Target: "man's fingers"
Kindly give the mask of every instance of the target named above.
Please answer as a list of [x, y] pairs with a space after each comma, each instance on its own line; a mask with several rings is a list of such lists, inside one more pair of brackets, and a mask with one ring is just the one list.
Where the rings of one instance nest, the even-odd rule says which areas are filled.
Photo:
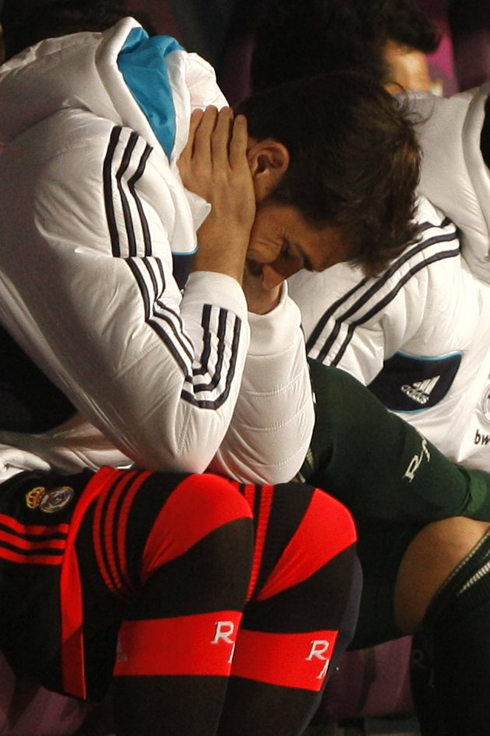
[[[246, 232], [249, 237], [253, 222], [255, 209], [255, 202], [252, 177], [247, 158], [247, 127], [245, 118], [240, 115], [235, 125], [233, 109], [226, 107], [218, 111], [216, 107], [209, 107], [204, 110], [194, 111], [191, 117], [188, 142], [179, 159], [178, 165], [182, 181], [189, 190], [199, 195], [212, 204], [214, 213], [219, 212], [221, 217], [220, 228], [227, 231], [234, 230]], [[217, 215], [209, 222], [216, 220]]]
[[188, 162], [192, 157], [194, 149], [194, 143], [196, 131], [204, 114], [204, 110], [197, 108], [192, 112], [190, 120], [188, 139], [179, 159], [180, 162]]
[[229, 160], [231, 168], [235, 168], [245, 162], [248, 143], [248, 131], [246, 118], [242, 115], [238, 115], [234, 120], [229, 149]]
[[224, 170], [229, 166], [234, 168], [245, 163], [248, 141], [247, 122], [245, 117], [241, 115], [234, 119], [232, 107], [225, 107], [218, 111], [216, 107], [210, 106], [204, 110], [198, 109], [194, 110], [191, 116], [188, 141], [182, 152], [179, 162], [181, 166], [191, 162], [220, 167]]
[[216, 122], [216, 125], [212, 135], [211, 144], [211, 148], [213, 163], [225, 170], [228, 166], [229, 146], [233, 123], [233, 110], [229, 107], [224, 107], [219, 111]]
[[211, 141], [212, 135], [215, 128], [218, 115], [218, 111], [216, 107], [212, 106], [208, 106], [204, 111], [195, 132], [194, 139], [194, 148], [193, 155], [197, 161], [208, 162], [212, 159]]

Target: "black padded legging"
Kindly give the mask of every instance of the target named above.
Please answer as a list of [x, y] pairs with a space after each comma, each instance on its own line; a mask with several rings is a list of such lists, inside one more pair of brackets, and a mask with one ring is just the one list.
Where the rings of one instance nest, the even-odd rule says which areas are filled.
[[[111, 471], [103, 481], [107, 486], [85, 519], [77, 544], [86, 594], [86, 636], [94, 642], [105, 642], [109, 652], [113, 622], [119, 618], [114, 696], [117, 736], [215, 736], [296, 736], [304, 731], [317, 705], [338, 639], [344, 648], [349, 639], [358, 603], [358, 591], [352, 591], [357, 567], [354, 524], [345, 507], [325, 493], [299, 484], [272, 486], [243, 486], [214, 475], [187, 476]], [[95, 652], [86, 644], [87, 673], [101, 666], [100, 646]]]
[[412, 653], [412, 689], [423, 736], [488, 736], [490, 732], [490, 535], [486, 535], [455, 571], [434, 599], [426, 615], [421, 632], [415, 636]]

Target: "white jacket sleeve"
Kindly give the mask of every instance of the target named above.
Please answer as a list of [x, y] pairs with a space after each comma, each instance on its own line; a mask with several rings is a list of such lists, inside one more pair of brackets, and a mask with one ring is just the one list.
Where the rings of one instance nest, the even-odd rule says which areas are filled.
[[250, 481], [274, 483], [289, 481], [299, 471], [309, 446], [314, 420], [312, 393], [299, 310], [288, 296], [284, 287], [280, 304], [267, 315], [249, 315], [251, 330], [251, 342], [246, 362], [242, 384], [232, 423], [212, 466], [234, 477], [248, 477]]
[[[301, 461], [291, 463], [291, 443], [280, 440], [281, 425], [289, 425], [289, 416], [300, 430], [299, 445], [308, 442], [312, 415], [298, 318], [283, 328], [281, 324], [295, 312], [286, 300], [272, 317], [250, 321], [273, 325], [266, 336], [253, 325], [253, 345], [270, 341], [269, 349], [254, 351], [247, 366], [243, 404], [251, 406], [249, 417], [234, 416], [250, 342], [250, 329], [244, 293], [234, 278], [215, 273], [193, 273], [182, 296], [172, 276], [172, 252], [195, 237], [195, 228], [176, 181], [159, 169], [166, 164], [135, 133], [87, 114], [63, 112], [63, 144], [60, 148], [53, 133], [57, 120], [48, 120], [27, 136], [21, 152], [11, 151], [2, 158], [2, 172], [11, 185], [12, 206], [0, 229], [10, 245], [1, 254], [0, 318], [24, 348], [66, 394], [81, 413], [135, 463], [148, 468], [203, 472], [221, 446], [233, 420], [238, 430], [229, 434], [221, 451], [222, 465], [241, 480], [276, 481], [276, 467], [288, 475]], [[276, 432], [269, 447], [255, 425], [242, 440], [241, 430], [252, 417], [258, 426], [272, 424]], [[35, 145], [36, 137], [45, 134], [47, 143], [42, 151]], [[23, 191], [22, 208], [16, 207], [19, 191]], [[264, 359], [263, 375], [256, 367]]]
[[308, 355], [325, 363], [344, 369], [366, 385], [382, 370], [384, 362], [400, 351], [422, 356], [433, 356], [449, 351], [454, 344], [461, 346], [461, 336], [454, 334], [452, 323], [455, 310], [461, 311], [453, 295], [461, 287], [462, 273], [460, 246], [455, 226], [424, 200], [419, 211], [420, 237], [416, 243], [408, 247], [377, 279], [365, 279], [360, 269], [342, 263], [318, 274], [300, 273], [289, 279], [290, 294], [300, 307], [306, 338]]

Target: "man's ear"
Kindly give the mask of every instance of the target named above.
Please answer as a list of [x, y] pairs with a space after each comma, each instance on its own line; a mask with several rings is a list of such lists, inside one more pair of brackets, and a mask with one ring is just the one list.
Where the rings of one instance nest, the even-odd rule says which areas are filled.
[[277, 186], [288, 168], [290, 161], [290, 156], [286, 147], [281, 143], [272, 139], [266, 139], [261, 141], [252, 141], [247, 151], [247, 155], [253, 179], [256, 201], [259, 203], [264, 201]]

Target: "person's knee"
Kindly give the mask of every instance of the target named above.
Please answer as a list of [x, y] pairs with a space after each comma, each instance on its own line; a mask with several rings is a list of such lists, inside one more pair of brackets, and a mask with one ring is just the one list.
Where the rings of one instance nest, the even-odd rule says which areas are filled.
[[185, 477], [174, 490], [163, 506], [153, 525], [145, 547], [143, 567], [143, 579], [147, 579], [156, 569], [188, 552], [198, 544], [205, 545], [209, 559], [226, 566], [227, 560], [238, 556], [245, 561], [251, 560], [253, 552], [253, 526], [250, 506], [231, 481], [213, 474], [196, 474]]
[[[236, 483], [224, 477], [210, 473], [190, 475], [187, 479], [186, 495], [194, 508], [194, 514], [199, 515], [205, 510], [210, 514], [222, 519], [224, 524], [228, 520], [244, 518], [252, 519], [252, 512], [250, 506], [243, 495], [239, 491]], [[186, 513], [191, 509], [187, 508]]]
[[459, 517], [453, 517], [433, 523], [425, 527], [414, 539], [404, 555], [398, 574], [395, 595], [395, 615], [397, 624], [404, 633], [412, 633], [418, 629], [434, 596], [452, 573], [478, 543], [490, 528], [490, 523]]
[[[272, 574], [259, 595], [266, 598], [270, 593], [270, 588], [281, 589], [283, 585], [292, 586], [319, 574], [319, 570], [333, 570], [332, 564], [336, 559], [336, 568], [342, 569], [342, 574], [337, 575], [339, 588], [349, 588], [354, 563], [357, 534], [352, 515], [344, 505], [322, 490], [303, 485], [293, 483], [276, 487], [280, 502], [282, 521], [295, 517], [298, 521], [295, 531], [289, 538]], [[329, 575], [328, 585], [332, 587], [333, 577]], [[277, 513], [274, 519], [277, 525], [278, 517]]]
[[235, 483], [221, 476], [209, 473], [189, 475], [178, 485], [162, 510], [163, 515], [173, 516], [175, 522], [180, 515], [186, 528], [192, 528], [201, 529], [203, 533], [207, 532], [233, 521], [252, 518], [252, 513], [249, 505], [244, 497], [239, 491]]
[[[318, 547], [324, 550], [328, 557], [333, 557], [357, 542], [357, 530], [352, 514], [345, 505], [321, 489], [315, 489], [313, 494], [308, 512], [310, 519], [310, 542], [313, 548]], [[328, 551], [324, 548], [328, 537]]]

